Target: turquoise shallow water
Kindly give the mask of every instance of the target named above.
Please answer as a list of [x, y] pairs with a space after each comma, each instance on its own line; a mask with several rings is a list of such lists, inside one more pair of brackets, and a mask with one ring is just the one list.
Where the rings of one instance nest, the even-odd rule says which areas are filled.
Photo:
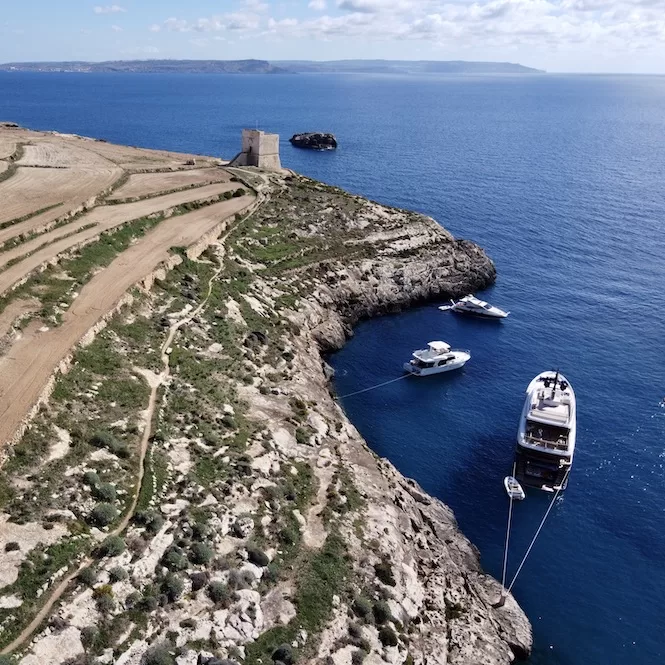
[[[473, 358], [464, 370], [453, 375], [403, 381], [343, 401], [345, 409], [372, 447], [453, 507], [464, 532], [479, 546], [486, 569], [499, 575], [507, 505], [500, 484], [510, 465], [523, 392], [530, 378], [546, 368], [561, 367], [578, 395], [578, 448], [571, 480], [513, 591], [533, 621], [536, 641], [533, 663], [552, 665], [658, 664], [665, 661], [663, 641], [665, 582], [665, 293], [665, 78], [655, 77], [522, 77], [416, 78], [341, 76], [230, 76], [22, 75], [0, 74], [0, 116], [33, 127], [81, 133], [130, 144], [226, 155], [237, 153], [240, 128], [257, 124], [283, 135], [282, 162], [301, 172], [389, 204], [420, 210], [435, 217], [455, 234], [483, 244], [498, 266], [499, 280], [485, 296], [513, 313], [503, 324], [457, 318], [431, 306], [361, 324], [347, 346], [333, 358], [340, 395], [396, 377], [412, 349], [438, 337], [472, 350]], [[546, 508], [548, 497], [532, 493], [516, 510], [512, 569]], [[313, 129], [335, 131], [342, 147], [332, 154], [297, 151], [284, 140], [293, 133]]]

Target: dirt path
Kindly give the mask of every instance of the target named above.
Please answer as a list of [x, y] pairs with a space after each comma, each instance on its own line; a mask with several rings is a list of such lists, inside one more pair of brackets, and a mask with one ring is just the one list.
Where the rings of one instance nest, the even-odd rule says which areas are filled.
[[58, 365], [85, 334], [113, 308], [128, 289], [148, 275], [169, 256], [169, 248], [175, 246], [189, 246], [214, 229], [223, 221], [248, 208], [254, 200], [253, 196], [246, 195], [206, 207], [197, 211], [165, 220], [118, 257], [105, 269], [96, 274], [81, 290], [79, 295], [65, 314], [61, 325], [45, 332], [34, 329], [27, 331], [0, 361], [0, 447], [10, 440], [29, 411], [37, 401], [44, 387]]
[[[145, 474], [145, 461], [152, 432], [152, 422], [157, 402], [159, 388], [168, 381], [170, 373], [170, 357], [168, 350], [172, 345], [175, 337], [180, 328], [188, 323], [203, 310], [209, 300], [214, 282], [222, 271], [224, 266], [220, 266], [209, 280], [207, 294], [204, 300], [190, 313], [170, 326], [168, 335], [161, 347], [161, 356], [163, 368], [157, 380], [151, 386], [151, 391], [146, 416], [146, 425], [143, 432], [139, 450], [139, 463], [136, 483], [132, 503], [121, 521], [106, 537], [117, 536], [124, 532], [134, 515], [139, 498], [141, 488]], [[48, 616], [71, 582], [83, 569], [93, 563], [92, 557], [87, 557], [83, 562], [60, 581], [45, 604], [15, 640], [0, 651], [0, 654], [8, 654], [20, 647], [24, 642], [30, 638]]]

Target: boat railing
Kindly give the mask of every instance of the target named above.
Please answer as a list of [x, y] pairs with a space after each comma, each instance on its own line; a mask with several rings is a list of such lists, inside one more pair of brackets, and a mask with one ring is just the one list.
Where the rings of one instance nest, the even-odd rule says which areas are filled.
[[537, 445], [537, 446], [552, 450], [559, 450], [566, 451], [568, 447], [568, 442], [565, 440], [554, 441], [543, 439], [527, 434], [525, 436], [525, 442], [532, 445]]

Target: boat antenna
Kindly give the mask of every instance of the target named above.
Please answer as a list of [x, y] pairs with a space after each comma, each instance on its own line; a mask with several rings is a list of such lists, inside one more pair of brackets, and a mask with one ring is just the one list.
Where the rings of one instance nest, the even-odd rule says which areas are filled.
[[559, 373], [559, 369], [557, 368], [554, 380], [552, 391], [551, 399], [553, 400], [555, 396], [556, 386], [558, 381]]

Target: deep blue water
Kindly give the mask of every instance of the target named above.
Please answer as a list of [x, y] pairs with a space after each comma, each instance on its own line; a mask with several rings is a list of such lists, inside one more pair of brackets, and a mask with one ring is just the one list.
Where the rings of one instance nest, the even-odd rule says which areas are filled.
[[[462, 529], [481, 550], [485, 568], [499, 576], [507, 506], [500, 481], [509, 469], [524, 387], [537, 372], [559, 366], [572, 382], [578, 397], [578, 448], [568, 490], [556, 507], [513, 591], [533, 621], [536, 643], [535, 663], [550, 665], [658, 664], [664, 662], [665, 582], [665, 263], [665, 78], [576, 76], [409, 78], [346, 76], [13, 75], [0, 73], [0, 116], [31, 127], [92, 135], [123, 143], [230, 156], [238, 150], [240, 128], [254, 125], [282, 134], [282, 162], [296, 170], [378, 200], [429, 213], [457, 235], [473, 239], [485, 247], [497, 264], [499, 280], [485, 296], [513, 314], [502, 324], [458, 318], [430, 306], [359, 325], [356, 336], [333, 358], [340, 395], [396, 377], [412, 350], [437, 337], [472, 350], [473, 358], [464, 370], [453, 375], [403, 381], [344, 400], [345, 409], [373, 448], [454, 508]], [[511, 561], [513, 571], [546, 507], [548, 497], [533, 493], [516, 510]], [[292, 148], [285, 140], [293, 133], [312, 129], [334, 131], [342, 145], [336, 153], [309, 153]]]

